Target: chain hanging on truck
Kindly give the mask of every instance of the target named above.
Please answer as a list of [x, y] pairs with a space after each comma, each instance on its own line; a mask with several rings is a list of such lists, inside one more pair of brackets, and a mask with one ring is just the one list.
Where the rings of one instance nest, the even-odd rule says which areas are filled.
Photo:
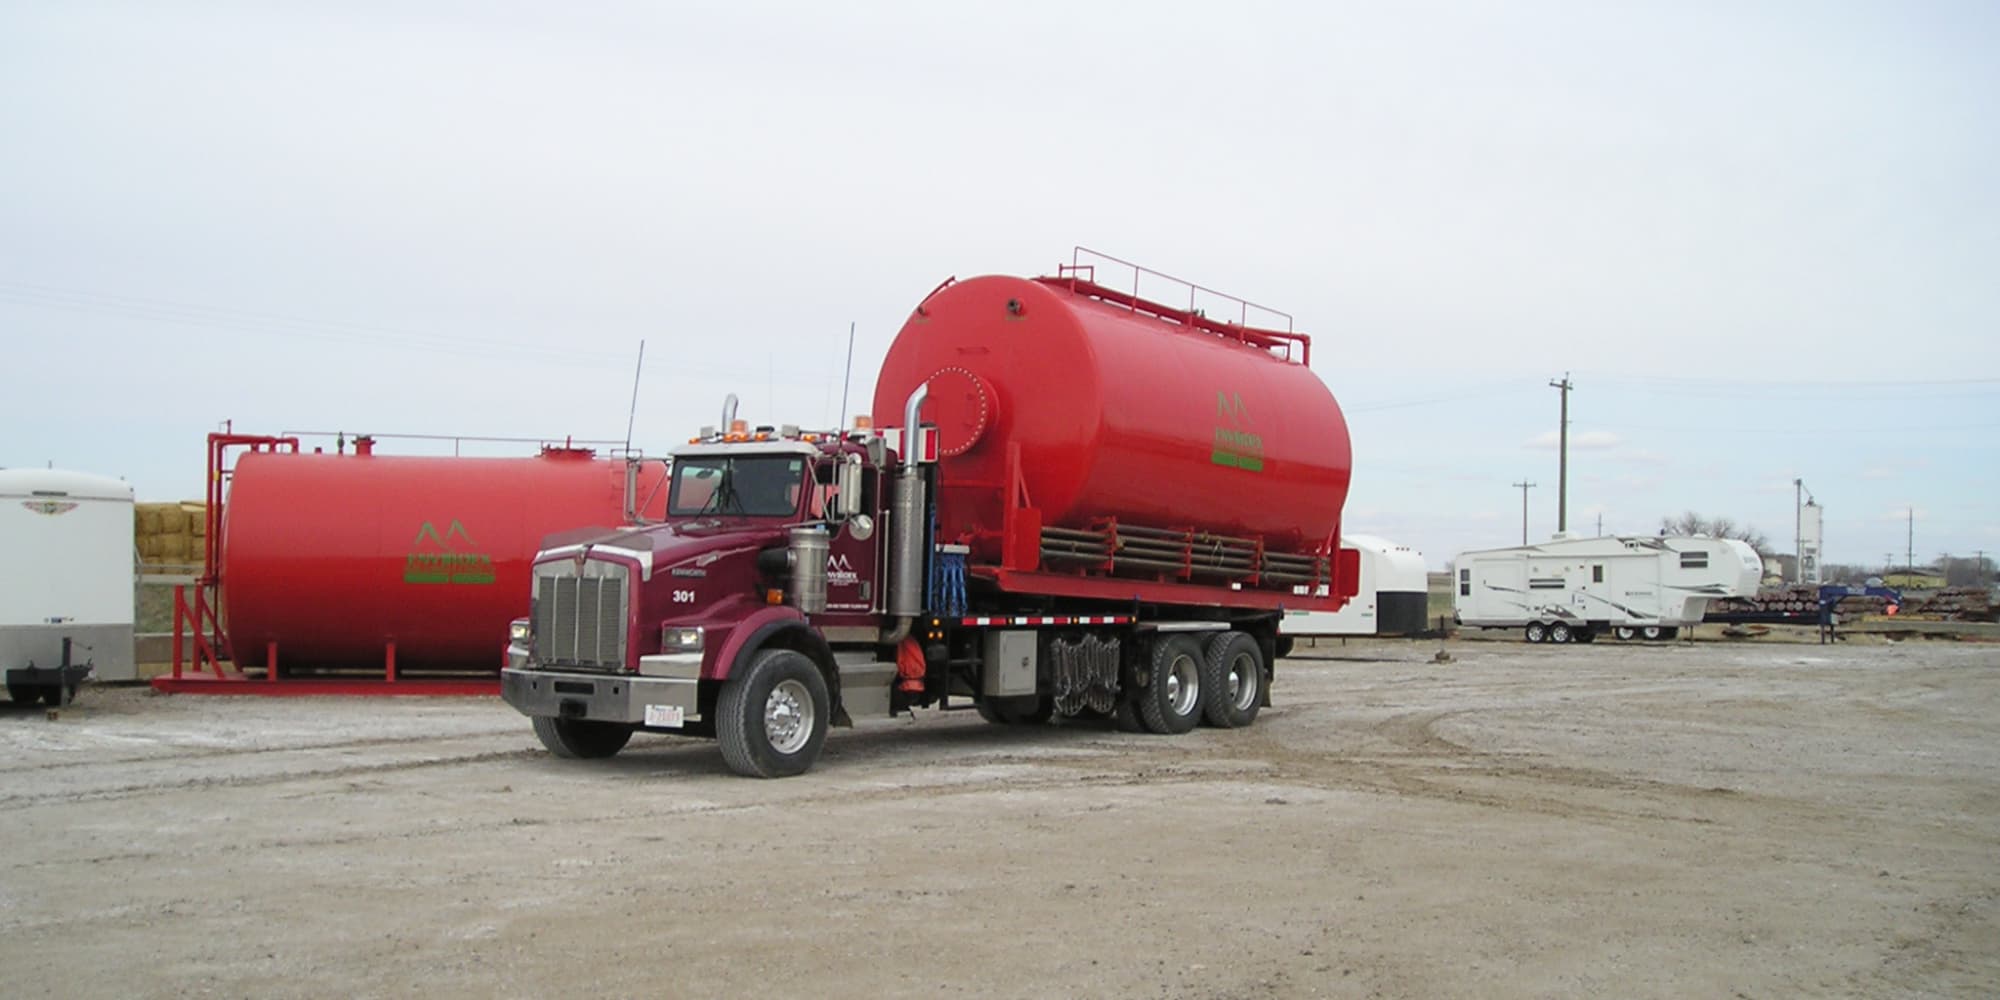
[[1102, 639], [1094, 635], [1085, 635], [1075, 640], [1055, 639], [1051, 641], [1050, 650], [1053, 667], [1054, 711], [1061, 716], [1076, 716], [1086, 709], [1109, 715], [1116, 707], [1120, 645], [1118, 638]]

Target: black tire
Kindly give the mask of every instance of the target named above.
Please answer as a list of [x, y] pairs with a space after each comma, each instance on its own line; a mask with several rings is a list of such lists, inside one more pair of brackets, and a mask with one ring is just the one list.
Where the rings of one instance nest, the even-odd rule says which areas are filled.
[[817, 759], [825, 737], [831, 713], [827, 684], [816, 665], [804, 654], [790, 649], [768, 649], [757, 653], [747, 667], [725, 683], [718, 700], [716, 728], [724, 759], [732, 770], [743, 776], [766, 778], [794, 776], [807, 771]]
[[31, 707], [39, 702], [41, 693], [38, 685], [33, 685], [14, 683], [10, 683], [5, 686], [10, 699], [18, 707]]
[[1280, 659], [1290, 657], [1295, 647], [1295, 637], [1280, 635], [1276, 640], [1274, 652], [1276, 658]]
[[1599, 634], [1594, 628], [1577, 628], [1573, 633], [1573, 641], [1580, 643], [1590, 643], [1595, 641]]
[[1557, 622], [1548, 627], [1547, 641], [1557, 644], [1567, 644], [1572, 641], [1573, 635], [1571, 627], [1563, 622]]
[[569, 759], [595, 759], [612, 757], [627, 745], [636, 727], [617, 723], [589, 720], [534, 717], [532, 721], [535, 734], [549, 751], [556, 756]]
[[1053, 698], [1032, 696], [1002, 698], [998, 697], [984, 698], [976, 702], [976, 708], [981, 718], [990, 723], [1004, 725], [1039, 725], [1048, 722], [1054, 712]]
[[1548, 629], [1545, 624], [1538, 622], [1531, 622], [1524, 628], [1524, 635], [1527, 642], [1532, 643], [1539, 643], [1548, 641]]
[[1178, 735], [1192, 730], [1202, 716], [1204, 704], [1202, 675], [1204, 667], [1201, 645], [1192, 637], [1183, 633], [1156, 634], [1149, 648], [1148, 684], [1136, 694], [1140, 718], [1150, 732], [1166, 735]]
[[1141, 719], [1139, 711], [1133, 701], [1126, 699], [1121, 699], [1114, 710], [1112, 718], [1119, 731], [1130, 733], [1143, 733], [1149, 731]]
[[1647, 641], [1658, 641], [1665, 637], [1666, 630], [1658, 626], [1645, 626], [1639, 630], [1641, 637]]
[[1662, 629], [1660, 637], [1662, 641], [1669, 641], [1677, 638], [1679, 631], [1678, 627], [1667, 627]]
[[43, 685], [42, 690], [42, 698], [46, 705], [53, 707], [61, 707], [69, 701], [74, 701], [73, 697], [65, 698], [64, 685], [59, 682]]
[[1628, 626], [1618, 626], [1613, 629], [1612, 634], [1618, 639], [1622, 641], [1629, 641], [1634, 639], [1639, 634], [1635, 628]]
[[1203, 685], [1206, 692], [1204, 718], [1211, 725], [1224, 728], [1248, 727], [1255, 719], [1263, 702], [1265, 671], [1261, 649], [1253, 637], [1237, 630], [1213, 635], [1205, 645]]

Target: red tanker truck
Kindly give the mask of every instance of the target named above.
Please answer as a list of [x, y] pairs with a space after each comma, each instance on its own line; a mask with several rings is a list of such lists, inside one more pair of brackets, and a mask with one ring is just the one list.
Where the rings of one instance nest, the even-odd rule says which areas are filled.
[[1036, 724], [1055, 717], [1110, 716], [1126, 729], [1177, 735], [1198, 725], [1248, 726], [1268, 701], [1279, 621], [1286, 610], [1337, 611], [1355, 591], [1359, 567], [1337, 544], [1352, 458], [1341, 409], [1311, 369], [1306, 335], [1220, 320], [1096, 283], [1094, 266], [1073, 264], [1046, 278], [984, 277], [943, 283], [915, 308], [882, 362], [870, 421], [827, 434], [737, 422], [732, 397], [722, 420], [673, 452], [665, 522], [549, 539], [534, 561], [532, 615], [513, 624], [501, 691], [557, 756], [609, 757], [641, 730], [715, 737], [733, 771], [761, 778], [799, 774], [814, 764], [829, 726], [921, 708], [973, 708], [994, 724]]

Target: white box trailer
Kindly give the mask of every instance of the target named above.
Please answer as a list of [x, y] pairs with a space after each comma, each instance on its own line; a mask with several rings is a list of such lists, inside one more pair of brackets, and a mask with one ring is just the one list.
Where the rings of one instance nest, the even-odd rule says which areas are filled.
[[1359, 553], [1359, 592], [1338, 612], [1288, 611], [1281, 623], [1281, 635], [1297, 638], [1332, 636], [1414, 635], [1428, 628], [1428, 571], [1422, 554], [1411, 548], [1373, 536], [1347, 535], [1341, 537], [1340, 548]]
[[45, 700], [54, 705], [74, 696], [78, 683], [92, 673], [100, 680], [135, 680], [134, 648], [135, 570], [133, 489], [118, 479], [63, 470], [0, 469], [0, 604], [0, 670], [4, 670], [8, 694], [17, 704]]
[[1750, 546], [1738, 540], [1697, 537], [1611, 537], [1561, 538], [1538, 544], [1460, 553], [1453, 562], [1455, 618], [1463, 627], [1518, 628], [1530, 642], [1588, 642], [1605, 633], [1622, 638], [1669, 639], [1702, 620], [1710, 600], [1756, 593], [1761, 578], [1762, 560]]

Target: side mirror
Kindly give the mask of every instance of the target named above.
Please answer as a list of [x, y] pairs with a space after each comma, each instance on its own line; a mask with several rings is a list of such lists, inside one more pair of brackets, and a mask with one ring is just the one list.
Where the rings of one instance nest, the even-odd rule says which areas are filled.
[[862, 478], [863, 468], [860, 456], [851, 454], [844, 457], [836, 469], [836, 490], [829, 506], [829, 519], [840, 521], [867, 512], [857, 509], [862, 490]]

